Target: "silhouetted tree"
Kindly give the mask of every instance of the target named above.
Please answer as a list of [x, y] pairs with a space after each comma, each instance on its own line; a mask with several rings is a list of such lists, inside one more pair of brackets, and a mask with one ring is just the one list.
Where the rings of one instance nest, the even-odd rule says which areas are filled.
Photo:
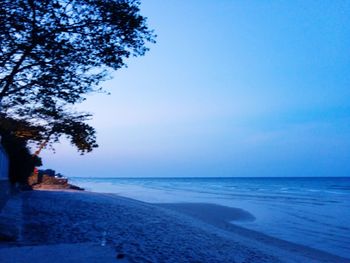
[[17, 120], [10, 118], [5, 115], [0, 113], [0, 135], [7, 134], [11, 134], [12, 136], [20, 138], [26, 141], [31, 140], [36, 141], [40, 141], [44, 138], [43, 136], [43, 132], [45, 131], [43, 127], [36, 126], [24, 120]]
[[41, 126], [41, 140], [33, 140], [38, 142], [39, 147], [35, 153], [35, 155], [39, 155], [40, 151], [49, 143], [57, 142], [62, 135], [64, 135], [70, 140], [71, 144], [75, 145], [78, 150], [82, 153], [89, 152], [93, 150], [93, 148], [97, 147], [95, 135], [95, 129], [84, 122], [86, 120], [92, 115], [84, 113], [67, 112], [59, 108], [51, 112], [52, 108], [48, 109], [41, 109], [46, 116], [45, 122], [45, 126]]
[[0, 111], [8, 118], [26, 121], [44, 127], [44, 141], [56, 141], [61, 134], [68, 135], [81, 152], [91, 151], [96, 145], [94, 129], [84, 122], [90, 115], [73, 112], [69, 106], [84, 100], [84, 95], [90, 92], [100, 90], [98, 85], [107, 75], [109, 69], [116, 70], [125, 66], [125, 59], [131, 56], [137, 56], [144, 55], [147, 50], [146, 42], [154, 42], [154, 34], [148, 28], [146, 24], [146, 18], [140, 15], [139, 1], [129, 0], [0, 0]]

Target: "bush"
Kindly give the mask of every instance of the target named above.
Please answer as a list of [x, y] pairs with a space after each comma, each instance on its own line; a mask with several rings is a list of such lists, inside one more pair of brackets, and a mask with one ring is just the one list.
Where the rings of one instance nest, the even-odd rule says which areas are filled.
[[8, 155], [9, 159], [9, 178], [10, 182], [14, 184], [14, 183], [27, 184], [28, 177], [31, 175], [35, 167], [41, 165], [41, 160], [38, 156], [33, 156], [28, 149], [26, 140], [22, 139], [10, 134], [2, 134], [2, 144], [6, 151]]

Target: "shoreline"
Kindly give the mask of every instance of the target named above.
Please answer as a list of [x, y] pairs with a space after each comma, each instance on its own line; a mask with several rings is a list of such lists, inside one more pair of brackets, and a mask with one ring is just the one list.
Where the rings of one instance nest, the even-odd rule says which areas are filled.
[[[253, 220], [252, 215], [243, 210], [210, 204], [190, 203], [152, 204], [113, 194], [105, 194], [86, 191], [75, 191], [40, 190], [20, 194], [19, 198], [22, 202], [22, 219], [21, 240], [0, 249], [0, 262], [6, 262], [6, 252], [15, 254], [19, 257], [28, 257], [25, 247], [34, 245], [37, 250], [44, 245], [56, 246], [63, 244], [70, 244], [78, 250], [78, 244], [95, 244], [97, 254], [104, 245], [116, 253], [124, 255], [120, 260], [135, 262], [145, 262], [149, 260], [153, 262], [179, 262], [174, 258], [184, 257], [179, 261], [188, 262], [198, 260], [202, 262], [243, 262], [247, 260], [251, 262], [349, 262], [350, 260], [326, 252], [274, 238], [253, 230], [249, 230], [231, 223], [232, 220]], [[116, 255], [110, 255], [115, 259]]]
[[348, 258], [350, 254], [349, 226], [350, 212], [348, 208], [350, 203], [349, 181], [331, 178], [320, 180], [293, 178], [278, 178], [272, 180], [244, 178], [210, 179], [203, 177], [192, 179], [173, 178], [157, 180], [136, 177], [127, 179], [108, 179], [89, 178], [73, 181], [78, 185], [95, 192], [102, 192], [114, 193], [146, 202], [153, 203], [200, 202], [219, 204], [224, 206], [240, 208], [248, 211], [256, 217], [255, 222], [236, 222], [237, 225], [277, 238]]
[[[250, 215], [246, 215], [247, 212], [241, 209], [218, 205], [199, 203], [172, 203], [168, 204], [155, 204], [180, 213], [192, 217], [201, 221], [207, 223], [232, 234], [242, 239], [247, 243], [254, 244], [258, 247], [263, 246], [273, 254], [278, 255], [277, 251], [271, 252], [274, 250], [284, 250], [289, 253], [298, 254], [305, 256], [311, 260], [317, 260], [317, 262], [325, 261], [326, 262], [350, 262], [350, 258], [346, 258], [321, 250], [292, 242], [274, 237], [255, 230], [249, 229], [236, 224], [235, 221], [251, 221]], [[227, 210], [226, 212], [235, 211], [239, 215], [227, 214], [215, 213], [215, 214], [208, 216], [208, 211], [205, 211], [207, 205], [207, 209], [212, 209], [216, 207], [220, 207], [222, 211]], [[204, 209], [201, 213], [197, 213], [198, 206]]]

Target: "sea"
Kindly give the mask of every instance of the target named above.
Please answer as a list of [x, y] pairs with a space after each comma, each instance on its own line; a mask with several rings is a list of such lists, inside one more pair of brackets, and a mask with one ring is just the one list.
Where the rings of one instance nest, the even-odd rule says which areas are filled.
[[243, 209], [252, 214], [256, 219], [250, 222], [232, 222], [243, 227], [261, 232], [271, 236], [325, 251], [350, 259], [350, 177], [325, 177], [319, 178], [315, 177], [303, 178], [299, 177], [281, 178], [272, 177], [268, 178], [161, 178], [80, 178], [69, 178], [72, 183], [94, 192], [112, 193], [150, 203], [171, 203], [188, 202], [211, 203]]

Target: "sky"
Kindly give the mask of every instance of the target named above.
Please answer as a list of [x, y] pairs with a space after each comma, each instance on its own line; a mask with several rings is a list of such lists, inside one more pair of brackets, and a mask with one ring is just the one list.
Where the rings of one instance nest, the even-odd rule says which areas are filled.
[[79, 109], [93, 113], [94, 117], [89, 123], [96, 128], [99, 148], [90, 153], [82, 156], [63, 139], [56, 147], [56, 153], [46, 149], [42, 155], [45, 168], [52, 168], [69, 177], [81, 176], [92, 177], [217, 177], [228, 176], [237, 177], [254, 176], [350, 176], [350, 1], [292, 1], [166, 0], [146, 0], [141, 3], [141, 13], [148, 18], [148, 23], [158, 36], [156, 44], [149, 45], [150, 51], [143, 57], [129, 59], [127, 67], [113, 73], [112, 79], [101, 84], [111, 95], [97, 94], [89, 95]]

